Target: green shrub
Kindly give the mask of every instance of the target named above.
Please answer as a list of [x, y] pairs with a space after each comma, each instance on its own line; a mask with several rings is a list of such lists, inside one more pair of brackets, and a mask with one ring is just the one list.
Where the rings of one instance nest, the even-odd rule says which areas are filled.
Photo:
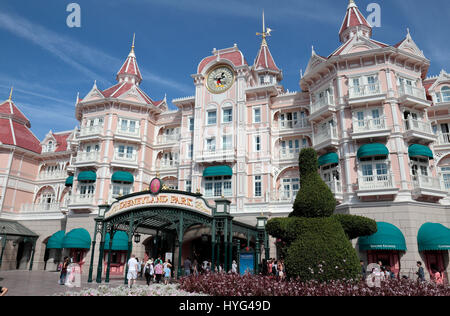
[[[300, 176], [301, 178], [311, 173], [317, 173], [318, 167], [319, 169], [318, 163], [318, 159], [317, 154], [315, 150], [311, 148], [305, 148], [300, 152], [299, 157], [299, 168]], [[302, 179], [299, 180], [302, 181]]]
[[289, 216], [304, 217], [310, 218], [315, 217], [325, 217], [333, 215], [336, 205], [336, 201], [334, 196], [330, 189], [320, 177], [316, 170], [315, 172], [302, 177], [302, 182], [301, 187], [297, 194], [293, 207], [293, 211]]
[[377, 232], [377, 226], [376, 221], [365, 217], [353, 215], [343, 214], [336, 214], [332, 216], [340, 222], [346, 234], [350, 240], [363, 236], [368, 236], [373, 234]]
[[316, 218], [304, 219], [299, 221], [294, 218], [289, 218], [292, 222], [290, 223], [298, 226], [295, 230], [298, 234], [296, 239], [290, 244], [285, 261], [287, 275], [292, 278], [298, 277], [303, 281], [316, 280], [320, 282], [325, 282], [333, 280], [348, 279], [358, 279], [360, 272], [359, 260], [353, 247], [339, 222], [331, 217], [326, 218]]

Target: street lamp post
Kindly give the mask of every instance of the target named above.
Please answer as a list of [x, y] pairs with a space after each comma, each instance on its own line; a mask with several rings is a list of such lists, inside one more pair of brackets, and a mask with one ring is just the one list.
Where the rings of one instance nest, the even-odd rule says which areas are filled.
[[4, 225], [2, 228], [2, 250], [0, 256], [0, 266], [1, 268], [3, 256], [6, 245], [6, 238], [7, 240], [6, 232], [6, 228]]

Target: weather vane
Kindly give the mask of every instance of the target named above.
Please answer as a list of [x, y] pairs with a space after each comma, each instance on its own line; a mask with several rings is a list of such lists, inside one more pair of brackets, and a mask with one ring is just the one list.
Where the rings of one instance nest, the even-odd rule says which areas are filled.
[[263, 29], [262, 33], [257, 32], [256, 35], [262, 37], [262, 44], [267, 46], [266, 37], [271, 36], [272, 29], [271, 29], [267, 27], [266, 29], [265, 23], [265, 19], [264, 10], [262, 15], [263, 19], [263, 23], [262, 21]]

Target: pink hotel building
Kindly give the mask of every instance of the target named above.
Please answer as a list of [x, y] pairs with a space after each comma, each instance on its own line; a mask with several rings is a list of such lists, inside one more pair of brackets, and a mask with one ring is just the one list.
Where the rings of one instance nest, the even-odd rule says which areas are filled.
[[[49, 132], [41, 142], [30, 130], [30, 122], [10, 98], [0, 105], [0, 224], [0, 235], [10, 228], [25, 231], [22, 235], [38, 237], [35, 245], [26, 236], [2, 244], [2, 269], [22, 269], [34, 262], [33, 269], [53, 269], [63, 251], [85, 266], [89, 265], [89, 246], [99, 205], [112, 202], [115, 197], [147, 189], [152, 178], [159, 176], [169, 188], [200, 193], [213, 204], [215, 198], [223, 196], [232, 201], [231, 213], [236, 218], [254, 226], [261, 212], [270, 218], [289, 215], [299, 185], [298, 154], [302, 148], [311, 147], [318, 151], [321, 176], [335, 195], [338, 204], [336, 212], [367, 216], [380, 223], [377, 235], [353, 241], [361, 258], [367, 263], [380, 261], [392, 267], [397, 274], [415, 277], [416, 261], [422, 261], [428, 273], [432, 268], [449, 272], [450, 204], [450, 75], [443, 71], [437, 77], [426, 77], [430, 63], [408, 33], [398, 44], [390, 45], [372, 39], [372, 28], [351, 0], [339, 32], [340, 46], [327, 57], [318, 55], [314, 50], [300, 82], [301, 92], [286, 92], [281, 83], [283, 75], [269, 49], [264, 28], [262, 42], [253, 64], [249, 64], [237, 46], [213, 51], [212, 55], [202, 59], [192, 76], [196, 95], [173, 100], [177, 110], [169, 111], [167, 100], [154, 101], [139, 87], [142, 80], [133, 47], [117, 76], [117, 84], [103, 91], [95, 85], [83, 99], [77, 98], [75, 111], [80, 127], [66, 132]], [[54, 247], [55, 240], [79, 231], [87, 232], [84, 248]], [[113, 257], [113, 273], [122, 274], [126, 252], [118, 250]], [[140, 259], [148, 254], [150, 236], [132, 248]], [[182, 252], [190, 254], [190, 242], [202, 235], [187, 232]], [[270, 239], [271, 258], [276, 256], [276, 240]]]

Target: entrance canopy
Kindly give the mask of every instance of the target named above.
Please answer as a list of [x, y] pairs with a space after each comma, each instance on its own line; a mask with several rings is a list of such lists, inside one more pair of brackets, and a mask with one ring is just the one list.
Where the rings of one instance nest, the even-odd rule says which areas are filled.
[[436, 250], [440, 251], [444, 250], [450, 250], [450, 229], [438, 223], [424, 223], [419, 230], [417, 238], [419, 249], [420, 252], [425, 251], [429, 251]]
[[389, 223], [381, 222], [377, 222], [378, 231], [374, 234], [369, 236], [359, 237], [359, 249], [364, 251], [371, 250], [383, 250], [402, 251], [406, 251], [406, 244], [404, 236], [399, 228]]
[[2, 237], [3, 238], [6, 234], [6, 239], [11, 240], [15, 240], [24, 237], [32, 238], [33, 239], [37, 239], [39, 236], [35, 233], [29, 229], [18, 222], [16, 221], [8, 220], [4, 219], [0, 219], [0, 237]]

